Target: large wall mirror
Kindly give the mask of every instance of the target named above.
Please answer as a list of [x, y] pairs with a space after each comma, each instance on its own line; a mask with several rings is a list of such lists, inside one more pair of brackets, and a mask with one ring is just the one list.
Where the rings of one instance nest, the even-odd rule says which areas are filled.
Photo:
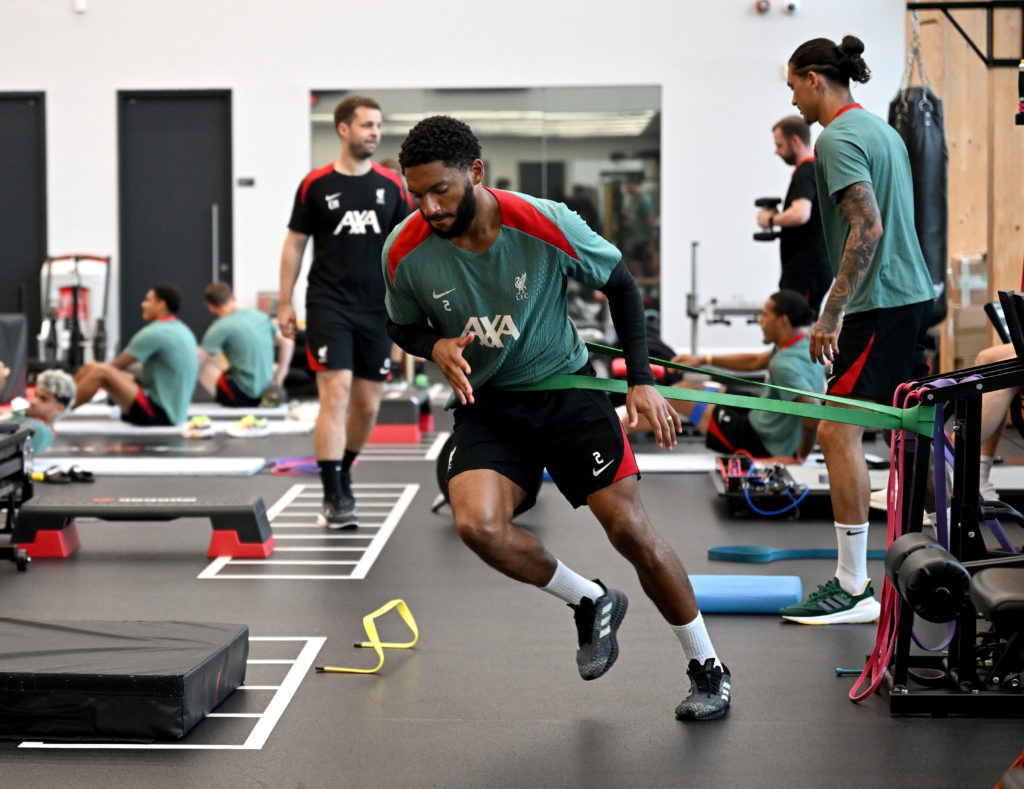
[[[346, 94], [355, 93], [373, 96], [383, 109], [382, 139], [374, 160], [388, 165], [390, 159], [396, 168], [399, 148], [409, 128], [426, 116], [445, 113], [468, 123], [481, 140], [485, 164], [485, 184], [566, 202], [595, 230], [617, 246], [643, 290], [647, 309], [656, 317], [660, 298], [660, 123], [661, 89], [657, 86], [604, 86], [588, 87], [461, 89], [372, 89], [320, 90], [312, 92], [312, 166], [322, 165], [338, 157], [339, 144], [333, 122], [333, 108]], [[574, 317], [578, 320], [597, 319], [585, 295], [578, 295]]]

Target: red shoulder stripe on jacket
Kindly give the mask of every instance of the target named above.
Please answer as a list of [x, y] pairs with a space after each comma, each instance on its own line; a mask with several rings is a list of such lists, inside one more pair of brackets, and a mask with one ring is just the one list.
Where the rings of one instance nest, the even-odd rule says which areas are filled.
[[302, 182], [300, 199], [303, 204], [305, 201], [307, 192], [312, 183], [316, 180], [332, 171], [334, 166], [333, 162], [322, 167], [315, 169], [308, 174]]
[[394, 283], [395, 272], [401, 260], [427, 238], [432, 233], [429, 223], [423, 218], [421, 213], [417, 211], [406, 223], [388, 251], [388, 265], [390, 281]]
[[560, 249], [574, 259], [578, 259], [577, 253], [559, 227], [530, 203], [510, 193], [499, 190], [489, 190], [497, 198], [501, 211], [503, 224], [527, 233]]

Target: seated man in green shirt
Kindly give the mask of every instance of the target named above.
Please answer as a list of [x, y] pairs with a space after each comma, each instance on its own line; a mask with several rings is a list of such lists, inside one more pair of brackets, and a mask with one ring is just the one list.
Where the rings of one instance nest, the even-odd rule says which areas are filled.
[[[205, 333], [199, 347], [199, 383], [222, 405], [230, 407], [250, 407], [259, 405], [267, 392], [280, 392], [289, 368], [294, 348], [294, 341], [285, 337], [265, 313], [249, 309], [239, 309], [232, 288], [225, 281], [209, 284], [204, 293], [208, 309], [217, 317]], [[221, 352], [228, 363], [226, 368], [219, 363]], [[277, 371], [274, 370], [275, 345], [277, 349]]]
[[[768, 371], [767, 384], [817, 393], [824, 390], [823, 368], [810, 360], [808, 349], [807, 329], [818, 317], [801, 294], [791, 290], [781, 290], [770, 296], [764, 305], [759, 319], [764, 343], [772, 345], [771, 351], [699, 356], [679, 353], [671, 361], [691, 367], [707, 364], [730, 370], [749, 372], [764, 370]], [[676, 410], [687, 416], [705, 438], [708, 447], [718, 452], [732, 453], [744, 450], [755, 457], [806, 457], [813, 448], [819, 420], [784, 414], [679, 400], [669, 400]], [[816, 402], [815, 398], [766, 389], [764, 398]], [[677, 386], [703, 388], [690, 382], [680, 382]], [[644, 419], [633, 430], [648, 430]]]
[[[180, 291], [169, 283], [156, 283], [147, 293], [141, 304], [143, 319], [149, 323], [134, 335], [123, 351], [111, 363], [91, 362], [83, 366], [75, 375], [77, 390], [75, 407], [90, 400], [102, 387], [122, 412], [122, 419], [133, 424], [148, 426], [183, 424], [186, 420], [188, 406], [197, 381], [198, 369], [197, 345], [192, 331], [176, 317], [181, 301]], [[137, 361], [143, 365], [140, 380], [136, 380], [125, 368]]]
[[67, 373], [61, 370], [52, 369], [41, 372], [36, 381], [34, 394], [24, 410], [17, 409], [9, 413], [6, 418], [15, 421], [21, 422], [33, 429], [31, 442], [33, 454], [38, 454], [50, 447], [55, 439], [54, 423], [64, 412], [75, 397], [76, 389], [74, 379]]

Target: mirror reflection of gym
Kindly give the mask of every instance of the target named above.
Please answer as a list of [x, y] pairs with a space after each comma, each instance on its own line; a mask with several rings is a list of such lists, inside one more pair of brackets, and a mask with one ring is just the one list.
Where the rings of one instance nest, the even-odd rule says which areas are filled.
[[[600, 86], [592, 87], [446, 89], [372, 89], [318, 90], [311, 93], [312, 167], [320, 166], [337, 158], [338, 139], [333, 124], [333, 110], [338, 101], [351, 92], [371, 96], [381, 104], [383, 113], [382, 136], [374, 161], [397, 169], [398, 150], [409, 129], [425, 116], [447, 114], [469, 123], [481, 141], [485, 160], [485, 185], [563, 202], [578, 213], [590, 227], [617, 246], [641, 288], [649, 319], [657, 320], [660, 297], [660, 86]], [[570, 310], [585, 340], [615, 342], [605, 303], [594, 298], [594, 293], [570, 280]]]

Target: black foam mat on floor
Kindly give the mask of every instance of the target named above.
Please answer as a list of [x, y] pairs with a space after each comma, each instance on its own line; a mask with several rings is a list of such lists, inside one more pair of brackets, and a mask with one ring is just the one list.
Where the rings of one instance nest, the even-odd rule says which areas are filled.
[[0, 737], [17, 739], [102, 740], [146, 741], [181, 738], [244, 682], [248, 652], [248, 626], [235, 624], [155, 621], [30, 621], [0, 617]]

